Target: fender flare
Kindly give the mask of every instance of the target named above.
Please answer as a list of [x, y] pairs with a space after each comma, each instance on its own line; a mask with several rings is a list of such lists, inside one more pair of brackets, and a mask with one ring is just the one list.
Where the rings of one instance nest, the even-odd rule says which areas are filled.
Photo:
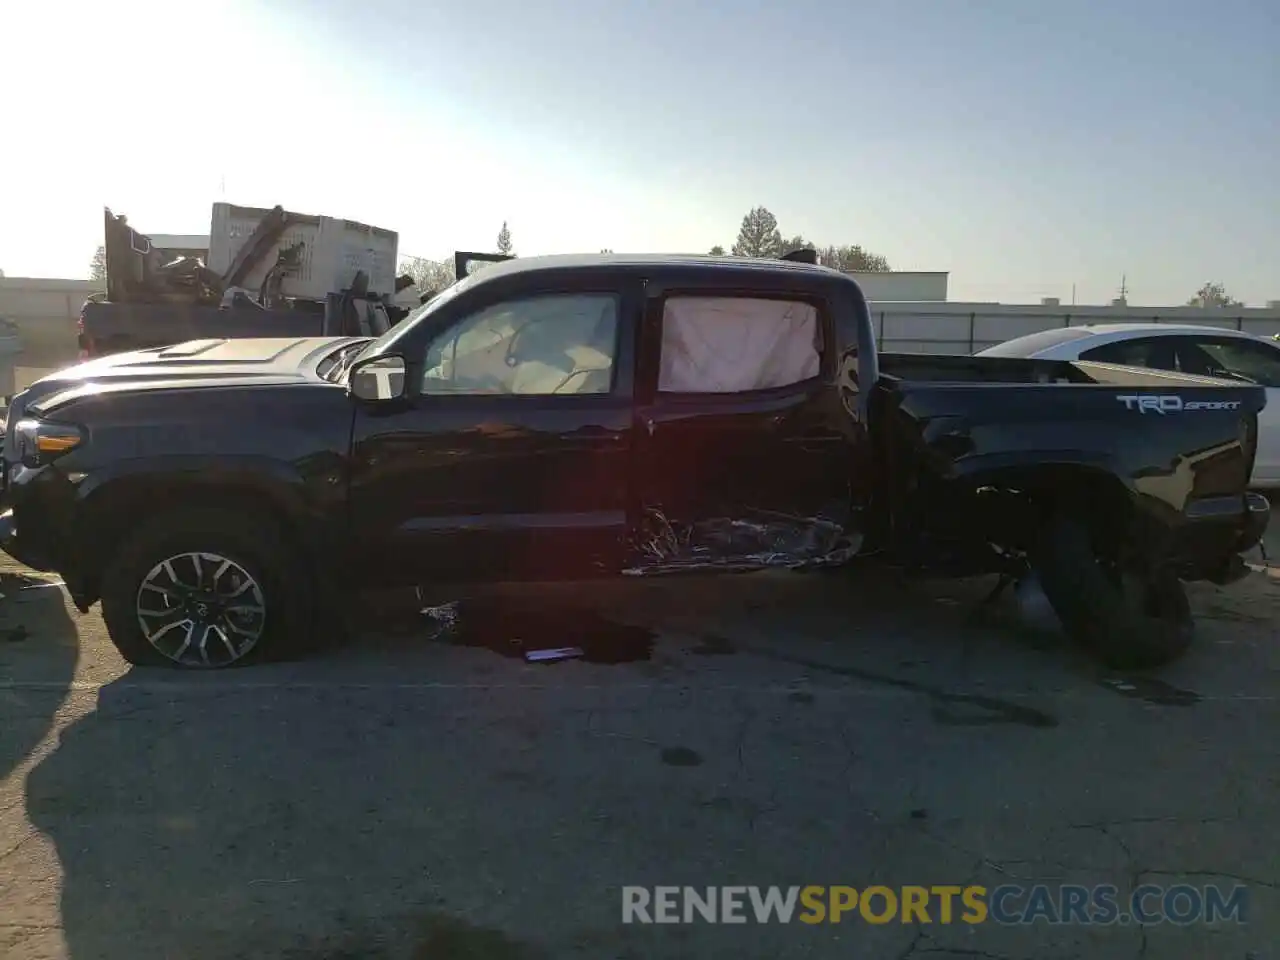
[[956, 462], [950, 475], [952, 479], [961, 480], [979, 479], [984, 476], [1014, 473], [1023, 471], [1036, 472], [1058, 468], [1082, 469], [1110, 477], [1131, 490], [1131, 486], [1125, 481], [1110, 455], [1101, 453], [1069, 449], [1065, 450], [1022, 450], [984, 454]]
[[127, 497], [133, 482], [144, 481], [150, 489], [160, 486], [165, 493], [206, 488], [211, 496], [228, 493], [260, 498], [299, 536], [308, 548], [322, 549], [323, 512], [309, 494], [306, 480], [296, 466], [286, 461], [262, 455], [217, 455], [162, 454], [116, 461], [90, 473], [76, 488], [74, 515], [78, 526], [87, 531], [101, 529], [97, 519], [101, 509], [118, 495]]

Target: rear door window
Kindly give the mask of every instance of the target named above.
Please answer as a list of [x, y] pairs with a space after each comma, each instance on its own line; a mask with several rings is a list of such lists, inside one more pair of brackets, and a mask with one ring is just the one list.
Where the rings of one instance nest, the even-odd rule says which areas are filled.
[[658, 391], [667, 394], [731, 394], [779, 388], [815, 379], [820, 374], [823, 344], [821, 314], [814, 304], [798, 300], [743, 297], [679, 296], [668, 298], [664, 303]]

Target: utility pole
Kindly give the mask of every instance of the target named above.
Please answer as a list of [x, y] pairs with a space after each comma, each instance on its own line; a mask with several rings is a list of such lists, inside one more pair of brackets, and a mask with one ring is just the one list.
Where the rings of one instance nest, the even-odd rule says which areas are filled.
[[1127, 305], [1127, 294], [1128, 290], [1127, 285], [1127, 275], [1122, 275], [1122, 282], [1119, 290], [1121, 305]]

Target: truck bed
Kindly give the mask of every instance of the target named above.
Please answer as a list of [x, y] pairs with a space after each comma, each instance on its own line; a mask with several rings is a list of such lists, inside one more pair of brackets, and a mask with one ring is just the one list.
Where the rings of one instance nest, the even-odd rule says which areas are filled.
[[[968, 524], [966, 492], [989, 485], [1034, 488], [1051, 470], [1057, 496], [1075, 497], [1092, 508], [1100, 506], [1108, 492], [1134, 500], [1155, 529], [1179, 529], [1203, 511], [1249, 511], [1245, 492], [1256, 454], [1257, 415], [1268, 402], [1263, 387], [1186, 374], [1098, 363], [1007, 358], [884, 354], [880, 358], [881, 374], [870, 398], [872, 422], [878, 424], [876, 449], [886, 475], [915, 478], [912, 483], [888, 486], [881, 491], [899, 517], [918, 517], [932, 535]], [[1184, 560], [1187, 579], [1201, 578], [1192, 550]], [[1203, 551], [1205, 556], [1221, 556], [1235, 548], [1221, 543]]]

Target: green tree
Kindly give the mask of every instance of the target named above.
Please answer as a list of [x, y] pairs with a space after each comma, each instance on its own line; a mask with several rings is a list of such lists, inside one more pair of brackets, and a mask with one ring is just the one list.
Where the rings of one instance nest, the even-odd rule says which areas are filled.
[[[858, 245], [830, 245], [820, 246], [800, 235], [784, 239], [772, 213], [759, 205], [744, 216], [737, 241], [732, 250], [733, 255], [752, 257], [777, 257], [802, 249], [815, 250], [822, 265], [845, 272], [888, 272], [890, 268], [887, 258], [871, 252]], [[710, 250], [711, 255], [724, 255], [724, 248], [717, 245]]]
[[610, 248], [602, 248], [600, 251], [601, 254], [612, 254], [615, 252]]
[[515, 256], [511, 235], [507, 222], [504, 221], [498, 234], [497, 239], [496, 252], [503, 255], [510, 256]]
[[732, 255], [755, 258], [777, 257], [781, 253], [782, 239], [775, 216], [762, 205], [752, 209], [744, 216], [737, 239], [732, 249]]
[[819, 264], [844, 272], [886, 272], [891, 269], [885, 257], [870, 252], [858, 245], [849, 245], [839, 246], [832, 245], [818, 248]]
[[437, 261], [419, 257], [406, 257], [402, 261], [399, 273], [412, 277], [415, 285], [421, 294], [435, 294], [456, 282], [454, 263], [452, 259]]
[[91, 260], [89, 270], [89, 279], [92, 281], [104, 281], [106, 278], [106, 271], [105, 246], [98, 246]]
[[1244, 307], [1243, 302], [1235, 299], [1227, 294], [1223, 284], [1219, 282], [1206, 282], [1195, 295], [1186, 302], [1188, 306], [1208, 308]]
[[720, 245], [715, 245], [709, 250], [709, 255], [714, 256], [725, 256], [727, 251]]
[[805, 239], [801, 235], [798, 235], [786, 240], [781, 244], [780, 253], [784, 254], [803, 249], [817, 249], [815, 244]]

